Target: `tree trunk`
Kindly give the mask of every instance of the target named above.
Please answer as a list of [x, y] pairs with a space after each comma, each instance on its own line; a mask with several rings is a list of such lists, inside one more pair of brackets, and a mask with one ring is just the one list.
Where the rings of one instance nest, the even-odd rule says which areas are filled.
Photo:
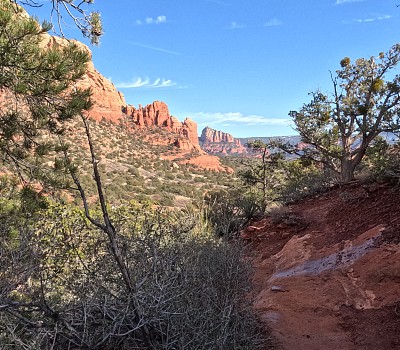
[[340, 178], [341, 183], [347, 183], [353, 180], [354, 180], [354, 174], [355, 168], [357, 164], [354, 160], [350, 159], [342, 159], [341, 163], [341, 167]]

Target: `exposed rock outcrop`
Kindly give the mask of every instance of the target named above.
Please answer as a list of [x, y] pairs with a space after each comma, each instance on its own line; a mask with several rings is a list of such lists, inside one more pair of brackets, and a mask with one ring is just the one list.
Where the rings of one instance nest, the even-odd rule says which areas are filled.
[[[132, 117], [135, 125], [141, 128], [148, 127], [159, 127], [178, 135], [170, 143], [174, 144], [184, 150], [200, 150], [198, 139], [197, 124], [188, 117], [183, 123], [171, 116], [168, 107], [164, 102], [158, 101], [143, 107], [140, 105], [136, 108], [127, 104], [122, 93], [117, 90], [110, 80], [107, 79], [96, 70], [92, 61], [90, 60], [87, 66], [87, 71], [85, 75], [79, 82], [79, 88], [91, 88], [94, 105], [88, 113], [91, 118], [99, 121], [104, 118], [113, 122], [117, 122], [125, 113]], [[72, 42], [85, 52], [91, 57], [92, 53], [86, 45], [75, 40], [71, 41], [63, 38], [43, 34], [43, 45], [46, 47], [65, 46]]]
[[[200, 137], [200, 141], [204, 143], [233, 143], [235, 142], [234, 138], [231, 134], [227, 133], [217, 130], [211, 128], [207, 126], [202, 131], [202, 133]], [[239, 143], [240, 145], [240, 140]]]
[[261, 221], [251, 221], [240, 237], [250, 241], [247, 246], [253, 265], [254, 306], [282, 349], [308, 350], [313, 349], [334, 350], [338, 349], [369, 350], [400, 349], [400, 291], [399, 287], [400, 277], [400, 224], [398, 212], [400, 201], [398, 189], [395, 196], [392, 187], [376, 183], [365, 184], [355, 182], [339, 187], [334, 187], [322, 194], [311, 196], [285, 207], [276, 207]]
[[[87, 65], [87, 71], [83, 78], [79, 82], [78, 87], [83, 88], [91, 88], [94, 105], [89, 112], [89, 116], [93, 119], [99, 121], [103, 118], [111, 121], [116, 122], [122, 117], [122, 107], [126, 105], [125, 99], [122, 93], [117, 90], [110, 80], [101, 75], [95, 68], [91, 59]], [[66, 46], [71, 42], [77, 45], [82, 50], [88, 53], [91, 58], [92, 54], [88, 47], [79, 41], [62, 38], [55, 36], [51, 36], [47, 34], [43, 34], [43, 40], [42, 42], [45, 47]]]
[[158, 101], [153, 102], [153, 103], [143, 107], [140, 104], [138, 108], [130, 105], [125, 108], [126, 113], [133, 118], [134, 124], [140, 128], [149, 127], [153, 126], [162, 128], [167, 131], [177, 134], [177, 137], [174, 143], [177, 147], [187, 150], [193, 149], [200, 150], [198, 138], [197, 123], [187, 117], [182, 123], [176, 118], [170, 115], [168, 107], [164, 102]]
[[226, 155], [239, 154], [248, 154], [247, 148], [242, 145], [239, 139], [235, 139], [231, 134], [216, 130], [209, 127], [205, 127], [202, 131], [202, 133], [199, 139], [201, 147], [205, 151], [210, 154]]
[[135, 124], [141, 127], [157, 126], [161, 127], [165, 127], [167, 130], [172, 131], [172, 122], [170, 114], [167, 106], [164, 102], [158, 101], [153, 102], [153, 103], [143, 107], [140, 105], [136, 108], [130, 105], [126, 107], [126, 113], [132, 117]]
[[191, 119], [190, 118], [186, 118], [182, 124], [182, 134], [193, 144], [199, 146], [198, 136], [197, 127], [197, 123]]
[[205, 154], [204, 155], [200, 155], [196, 157], [191, 158], [183, 162], [185, 163], [194, 165], [204, 169], [211, 170], [219, 172], [223, 172], [232, 173], [234, 172], [232, 168], [225, 166], [221, 165], [220, 159], [216, 156], [213, 156]]

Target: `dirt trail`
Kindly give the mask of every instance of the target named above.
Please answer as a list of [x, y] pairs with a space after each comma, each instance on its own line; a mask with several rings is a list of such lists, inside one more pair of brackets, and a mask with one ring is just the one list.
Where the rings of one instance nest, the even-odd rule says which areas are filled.
[[345, 187], [338, 188], [316, 198], [306, 200], [249, 226], [242, 236], [249, 241], [255, 268], [255, 305], [267, 327], [271, 329], [276, 342], [276, 348], [283, 350], [379, 350], [400, 349], [400, 191], [384, 186], [353, 184]]

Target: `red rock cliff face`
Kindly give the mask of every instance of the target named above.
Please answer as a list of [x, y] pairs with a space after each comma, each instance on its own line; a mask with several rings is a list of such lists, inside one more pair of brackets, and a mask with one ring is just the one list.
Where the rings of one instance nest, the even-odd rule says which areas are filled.
[[201, 138], [200, 136], [200, 141], [204, 143], [222, 143], [220, 142], [229, 143], [234, 143], [234, 138], [231, 134], [216, 130], [209, 127], [205, 127], [202, 131]]
[[133, 118], [134, 123], [140, 127], [144, 127], [155, 126], [165, 127], [169, 130], [172, 130], [172, 122], [170, 114], [167, 106], [164, 102], [156, 101], [144, 107], [140, 105], [137, 109], [133, 106], [127, 106], [126, 112]]
[[[117, 90], [110, 80], [107, 79], [96, 70], [92, 61], [90, 60], [87, 66], [87, 71], [85, 75], [78, 83], [78, 87], [83, 88], [91, 88], [94, 105], [88, 113], [91, 118], [99, 121], [103, 118], [117, 123], [124, 113], [132, 117], [135, 124], [140, 127], [150, 127], [155, 126], [163, 128], [167, 131], [179, 134], [173, 143], [185, 150], [189, 150], [193, 149], [200, 150], [198, 139], [197, 124], [188, 118], [184, 122], [180, 122], [169, 114], [168, 106], [164, 102], [158, 101], [143, 107], [140, 104], [138, 108], [132, 106], [128, 106], [122, 93]], [[42, 43], [44, 47], [57, 46], [65, 46], [72, 42], [77, 45], [80, 49], [88, 53], [91, 58], [92, 54], [90, 49], [84, 44], [74, 40], [70, 41], [66, 39], [46, 34], [44, 34]]]
[[231, 134], [220, 131], [207, 127], [202, 130], [201, 136], [199, 139], [202, 149], [211, 154], [220, 154], [224, 155], [233, 154], [247, 154], [247, 148], [243, 146], [239, 140], [234, 138]]
[[141, 128], [155, 126], [165, 128], [165, 130], [179, 135], [175, 142], [175, 145], [181, 148], [186, 149], [194, 148], [200, 150], [198, 138], [197, 123], [187, 117], [182, 123], [176, 118], [170, 115], [167, 105], [164, 102], [156, 101], [144, 107], [140, 106], [136, 108], [130, 105], [125, 108], [126, 113], [133, 118], [134, 124]]
[[[78, 86], [80, 88], [91, 88], [92, 92], [92, 100], [94, 101], [94, 105], [88, 113], [91, 118], [100, 121], [103, 117], [116, 123], [122, 116], [122, 107], [127, 105], [125, 99], [122, 93], [117, 90], [110, 80], [107, 79], [96, 70], [92, 61], [90, 60], [87, 66], [87, 71], [84, 77], [79, 81]], [[81, 42], [44, 34], [42, 43], [44, 47], [57, 46], [65, 46], [72, 42], [78, 46], [79, 48], [88, 53], [91, 58], [92, 54], [89, 48]]]

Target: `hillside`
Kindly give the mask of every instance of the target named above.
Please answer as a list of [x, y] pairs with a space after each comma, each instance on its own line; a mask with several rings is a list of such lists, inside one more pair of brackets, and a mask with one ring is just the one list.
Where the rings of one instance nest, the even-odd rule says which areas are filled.
[[[196, 203], [201, 202], [204, 193], [212, 189], [223, 188], [230, 185], [235, 179], [229, 167], [221, 165], [219, 161], [213, 164], [212, 160], [216, 157], [202, 155], [201, 150], [192, 149], [182, 150], [167, 141], [175, 135], [157, 126], [136, 129], [132, 130], [131, 119], [127, 117], [117, 124], [111, 121], [105, 120], [98, 122], [92, 120], [89, 124], [97, 158], [99, 159], [99, 167], [108, 199], [112, 203], [118, 203], [122, 200], [128, 201], [133, 199], [141, 201], [151, 200], [162, 205], [180, 208]], [[80, 180], [91, 197], [96, 193], [90, 167], [90, 156], [81, 121], [75, 120], [67, 124], [65, 138], [70, 146], [69, 152], [74, 161], [78, 166]], [[200, 163], [201, 160], [209, 163], [209, 170], [206, 163]], [[48, 165], [53, 165], [50, 157]], [[222, 171], [217, 171], [216, 164]]]
[[[157, 100], [148, 105], [135, 107], [127, 103], [122, 93], [117, 90], [113, 84], [98, 71], [90, 59], [86, 67], [86, 74], [79, 80], [77, 87], [84, 89], [90, 88], [92, 93], [93, 107], [84, 113], [90, 118], [90, 126], [96, 153], [100, 160], [100, 168], [104, 181], [105, 188], [111, 202], [134, 199], [141, 200], [149, 199], [166, 206], [184, 207], [193, 202], [198, 202], [206, 191], [215, 188], [223, 187], [232, 182], [233, 169], [221, 163], [218, 157], [209, 155], [199, 147], [197, 123], [187, 118], [182, 122], [171, 115], [166, 103]], [[65, 125], [65, 140], [70, 146], [70, 155], [79, 167], [79, 177], [91, 197], [95, 192], [91, 174], [87, 142], [81, 120], [77, 118]], [[55, 47], [64, 47], [72, 42], [91, 57], [91, 51], [87, 46], [77, 41], [46, 34], [41, 35], [41, 45], [46, 48]], [[7, 106], [10, 100], [15, 102], [13, 97], [4, 88], [0, 93], [0, 107]], [[54, 162], [54, 154], [46, 160], [50, 173]], [[3, 166], [1, 170], [7, 172], [12, 171]], [[18, 104], [18, 109], [24, 109], [23, 105]], [[44, 139], [50, 137], [45, 133]]]
[[339, 187], [314, 198], [307, 199], [299, 203], [272, 211], [269, 217], [251, 224], [241, 236], [248, 241], [255, 270], [254, 281], [255, 308], [259, 311], [266, 326], [271, 328], [277, 344], [275, 348], [285, 350], [345, 350], [383, 350], [400, 348], [400, 239], [399, 235], [400, 223], [399, 211], [400, 207], [399, 190], [383, 185], [354, 183], [346, 186]]

